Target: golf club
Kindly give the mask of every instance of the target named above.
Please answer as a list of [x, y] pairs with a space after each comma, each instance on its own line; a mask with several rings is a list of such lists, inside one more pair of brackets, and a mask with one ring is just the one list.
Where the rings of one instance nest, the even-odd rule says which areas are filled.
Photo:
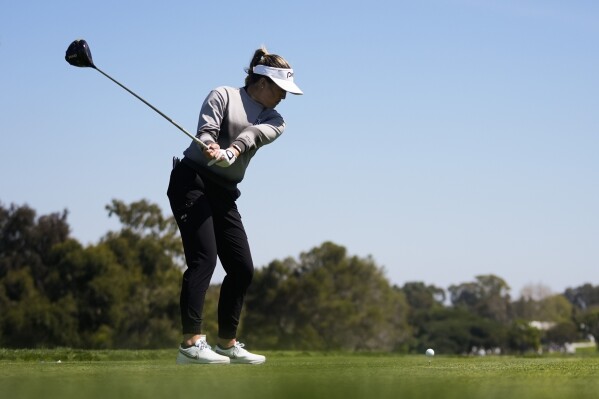
[[68, 63], [74, 66], [81, 67], [90, 67], [96, 70], [127, 91], [148, 106], [167, 120], [184, 133], [204, 149], [208, 149], [207, 145], [196, 137], [187, 131], [155, 107], [138, 95], [116, 80], [98, 68], [93, 62], [91, 52], [89, 46], [85, 40], [80, 39], [72, 42], [67, 49], [66, 52], [65, 58]]

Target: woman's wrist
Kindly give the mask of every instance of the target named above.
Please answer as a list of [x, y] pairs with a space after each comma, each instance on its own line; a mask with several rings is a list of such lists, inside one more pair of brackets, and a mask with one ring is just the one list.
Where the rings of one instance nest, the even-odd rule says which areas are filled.
[[236, 155], [234, 156], [239, 157], [241, 153], [241, 149], [237, 145], [233, 144], [228, 148]]

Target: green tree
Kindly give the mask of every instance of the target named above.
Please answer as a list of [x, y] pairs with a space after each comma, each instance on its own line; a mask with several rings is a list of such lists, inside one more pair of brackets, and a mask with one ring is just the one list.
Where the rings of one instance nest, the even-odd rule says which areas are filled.
[[66, 210], [61, 213], [53, 213], [38, 217], [35, 211], [27, 205], [20, 206], [12, 205], [7, 209], [0, 204], [0, 278], [6, 275], [9, 270], [19, 270], [27, 267], [37, 290], [43, 291], [43, 282], [48, 272], [47, 262], [50, 251], [53, 246], [67, 240], [70, 230], [66, 220], [68, 215]]
[[522, 297], [517, 301], [512, 304], [513, 312], [516, 318], [532, 321], [544, 321], [557, 323], [571, 321], [573, 314], [573, 306], [564, 295], [559, 294], [548, 296], [542, 299], [536, 300], [535, 299]]
[[437, 307], [419, 317], [416, 338], [417, 345], [412, 349], [421, 354], [428, 347], [434, 347], [438, 353], [461, 354], [470, 353], [474, 348], [483, 349], [506, 348], [506, 328], [499, 322], [479, 316], [464, 307]]
[[348, 256], [345, 248], [326, 241], [320, 246], [300, 255], [299, 262], [290, 258], [280, 261], [273, 261], [264, 269], [258, 270], [246, 302], [247, 311], [243, 319], [243, 330], [257, 342], [269, 347], [282, 349], [353, 350], [400, 350], [411, 334], [407, 319], [408, 306], [402, 293], [393, 289], [381, 270], [370, 257], [364, 259], [354, 256]]
[[66, 221], [67, 214], [65, 210], [62, 214], [55, 213], [38, 217], [35, 211], [26, 205], [20, 206], [12, 205], [7, 209], [0, 203], [0, 345], [11, 347], [65, 345], [77, 340], [76, 306], [70, 297], [58, 298], [54, 301], [48, 300], [45, 283], [50, 270], [48, 261], [53, 247], [68, 240], [69, 227]]
[[412, 310], [429, 310], [442, 306], [446, 298], [445, 290], [442, 289], [433, 285], [426, 285], [422, 282], [408, 282], [400, 289], [404, 294]]
[[[183, 266], [183, 251], [177, 226], [173, 216], [168, 217], [164, 217], [159, 206], [144, 199], [127, 204], [119, 200], [113, 199], [111, 203], [105, 207], [110, 216], [116, 216], [122, 225], [122, 229], [117, 234], [124, 236], [139, 237], [149, 239], [156, 244], [153, 249], [147, 248], [148, 252], [146, 254], [149, 259], [144, 259], [148, 262], [152, 263], [153, 256], [157, 253], [168, 255], [176, 261], [179, 266]], [[112, 234], [110, 232], [106, 238], [110, 238]], [[171, 267], [170, 263], [164, 267]]]
[[599, 351], [599, 306], [594, 306], [576, 315], [576, 320], [578, 323], [583, 334], [593, 336], [598, 346]]
[[571, 321], [565, 321], [557, 324], [545, 332], [544, 336], [542, 338], [542, 342], [547, 345], [555, 344], [556, 345], [562, 346], [567, 343], [577, 342], [580, 338], [580, 333], [575, 323]]
[[536, 328], [531, 326], [527, 321], [521, 320], [516, 320], [511, 325], [508, 331], [508, 345], [511, 350], [520, 353], [533, 352], [537, 353], [541, 346], [541, 331]]
[[157, 206], [144, 200], [128, 204], [114, 200], [107, 208], [110, 215], [116, 215], [123, 225], [120, 231], [108, 233], [98, 244], [85, 247], [68, 236], [67, 213], [45, 215], [38, 218], [33, 210], [26, 206], [0, 207], [0, 345], [14, 347], [63, 346], [107, 348], [156, 348], [176, 345], [180, 335], [179, 297], [182, 251], [173, 218], [164, 218]]
[[588, 283], [578, 287], [566, 289], [564, 295], [577, 309], [584, 310], [594, 306], [599, 306], [599, 286], [594, 286]]
[[90, 284], [96, 294], [94, 300], [103, 300], [111, 305], [107, 317], [98, 330], [102, 339], [108, 339], [111, 347], [135, 347], [148, 348], [174, 345], [180, 337], [179, 289], [180, 289], [182, 249], [174, 218], [164, 218], [159, 207], [144, 200], [126, 204], [120, 201], [114, 200], [106, 208], [111, 216], [116, 215], [123, 226], [119, 232], [109, 232], [100, 242], [98, 249], [107, 251], [115, 258], [110, 267], [112, 270], [95, 279]]
[[[405, 295], [409, 307], [408, 318], [408, 323], [412, 326], [413, 336], [409, 343], [410, 350], [420, 353], [431, 345], [421, 338], [426, 335], [425, 326], [432, 312], [442, 309], [446, 296], [444, 289], [431, 285], [426, 285], [422, 282], [406, 282], [402, 288], [394, 287]], [[442, 349], [436, 345], [436, 348]]]
[[488, 318], [503, 323], [508, 322], [510, 311], [510, 298], [509, 294], [510, 288], [506, 282], [498, 276], [492, 275], [478, 275], [475, 282], [464, 283], [457, 285], [453, 285], [448, 288], [452, 304], [457, 307], [463, 307], [484, 318]]

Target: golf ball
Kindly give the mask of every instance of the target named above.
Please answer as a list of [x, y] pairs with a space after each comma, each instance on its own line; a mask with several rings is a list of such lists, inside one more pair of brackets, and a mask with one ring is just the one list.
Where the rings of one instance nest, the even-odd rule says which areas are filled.
[[434, 350], [429, 348], [429, 349], [426, 350], [425, 354], [430, 357], [434, 356], [435, 353]]

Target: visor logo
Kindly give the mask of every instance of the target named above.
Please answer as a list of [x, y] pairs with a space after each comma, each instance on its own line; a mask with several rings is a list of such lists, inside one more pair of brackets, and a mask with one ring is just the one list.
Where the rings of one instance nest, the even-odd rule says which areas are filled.
[[292, 78], [293, 78], [293, 74], [294, 76], [293, 72], [287, 72], [287, 79]]

